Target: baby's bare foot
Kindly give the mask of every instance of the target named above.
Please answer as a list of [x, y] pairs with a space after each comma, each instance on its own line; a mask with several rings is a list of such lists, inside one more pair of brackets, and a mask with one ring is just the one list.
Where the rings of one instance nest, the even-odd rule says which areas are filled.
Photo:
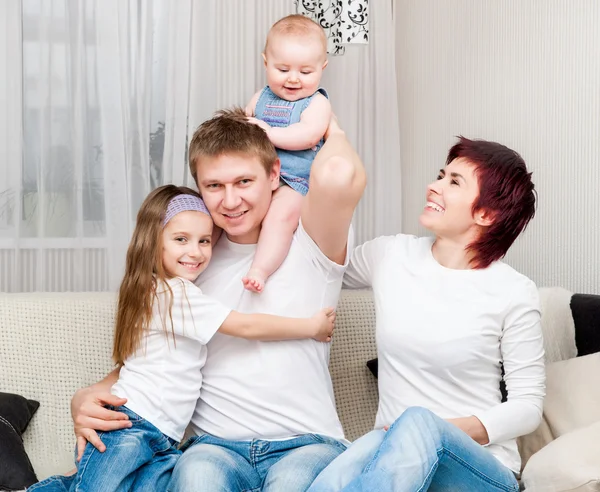
[[251, 269], [246, 276], [241, 279], [244, 285], [244, 288], [252, 292], [259, 293], [263, 292], [265, 281], [265, 276], [259, 272]]

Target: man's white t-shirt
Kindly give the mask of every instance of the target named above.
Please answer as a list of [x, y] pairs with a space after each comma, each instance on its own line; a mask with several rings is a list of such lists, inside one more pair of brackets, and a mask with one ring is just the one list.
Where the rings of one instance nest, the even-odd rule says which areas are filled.
[[[442, 267], [432, 255], [433, 238], [419, 238], [403, 234], [378, 238], [361, 245], [354, 251], [345, 279], [346, 285], [352, 288], [372, 286], [375, 300], [377, 327], [379, 405], [375, 427], [380, 428], [393, 423], [409, 406], [425, 407], [443, 419], [476, 416], [484, 424], [491, 442], [487, 447], [499, 461], [517, 473], [520, 468], [520, 459], [515, 438], [533, 431], [539, 425], [545, 391], [544, 355], [537, 288], [533, 282], [504, 263], [497, 261], [484, 270], [456, 270]], [[503, 362], [508, 400], [501, 404], [500, 382]]]
[[[303, 434], [313, 433], [343, 439], [343, 430], [337, 414], [331, 380], [328, 368], [330, 345], [310, 339], [268, 342], [242, 339], [217, 333], [208, 344], [208, 356], [203, 371], [204, 379], [199, 401], [192, 419], [192, 428], [198, 434], [205, 432], [228, 440], [284, 439]], [[337, 264], [325, 256], [300, 224], [294, 235], [290, 250], [283, 264], [267, 281], [263, 293], [257, 294], [244, 290], [241, 280], [250, 267], [256, 248], [255, 244], [237, 244], [229, 241], [224, 234], [214, 248], [211, 263], [196, 282], [204, 292], [231, 308], [244, 313], [263, 313], [292, 317], [310, 317], [324, 307], [336, 307], [346, 266]], [[352, 251], [351, 239], [347, 250]]]
[[199, 288], [187, 280], [180, 278], [166, 280], [172, 291], [171, 318], [168, 313], [169, 305], [168, 288], [163, 284], [158, 284], [156, 300], [153, 305], [153, 316], [151, 324], [143, 337], [140, 349], [126, 360], [120, 371], [119, 380], [112, 386], [112, 393], [120, 397], [127, 398], [127, 407], [151, 423], [166, 435], [177, 441], [181, 440], [195, 408], [202, 384], [202, 369], [206, 360], [206, 345], [232, 311], [221, 303], [203, 294]]

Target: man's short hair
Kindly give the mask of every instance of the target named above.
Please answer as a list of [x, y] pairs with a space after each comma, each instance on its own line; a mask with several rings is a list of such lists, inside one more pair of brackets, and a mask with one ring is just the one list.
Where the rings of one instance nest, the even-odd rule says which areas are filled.
[[235, 154], [258, 158], [268, 175], [278, 157], [275, 148], [269, 139], [265, 131], [258, 126], [248, 121], [246, 114], [242, 108], [234, 107], [234, 108], [218, 111], [212, 118], [202, 123], [195, 131], [189, 146], [189, 162], [190, 172], [198, 185], [198, 179], [197, 175], [198, 159], [205, 157], [210, 157], [214, 158], [230, 154]]

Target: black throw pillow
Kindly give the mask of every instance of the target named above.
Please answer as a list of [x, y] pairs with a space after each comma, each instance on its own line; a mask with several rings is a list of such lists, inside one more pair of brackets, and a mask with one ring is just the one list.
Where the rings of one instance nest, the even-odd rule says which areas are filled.
[[36, 476], [31, 463], [26, 453], [21, 435], [26, 429], [32, 417], [39, 407], [39, 402], [27, 399], [18, 395], [0, 392], [0, 490], [21, 490], [37, 482]]
[[367, 366], [370, 371], [374, 376], [376, 379], [378, 376], [378, 359], [376, 358], [371, 360], [367, 361]]
[[582, 356], [598, 352], [600, 351], [600, 295], [582, 294], [573, 294], [570, 305], [575, 325], [575, 335], [578, 352], [578, 356]]

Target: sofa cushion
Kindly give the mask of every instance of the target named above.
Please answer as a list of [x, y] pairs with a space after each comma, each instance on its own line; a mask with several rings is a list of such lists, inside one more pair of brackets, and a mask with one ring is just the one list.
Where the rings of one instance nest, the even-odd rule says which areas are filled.
[[533, 455], [525, 467], [522, 474], [522, 481], [526, 491], [539, 492], [547, 492], [570, 491], [585, 492], [600, 491], [600, 431], [600, 421], [591, 425], [568, 433], [558, 438]]
[[543, 420], [540, 426], [533, 432], [518, 439], [518, 444], [524, 467], [531, 456], [558, 437], [596, 422], [600, 421], [600, 352], [586, 356], [553, 363], [546, 365], [546, 396], [544, 402]]
[[37, 481], [32, 465], [26, 453], [22, 439], [22, 435], [39, 406], [39, 402], [27, 399], [19, 395], [7, 393], [0, 393], [0, 490], [21, 490], [31, 485]]
[[600, 353], [596, 353], [550, 364], [546, 368], [546, 397], [544, 401], [544, 415], [554, 437], [559, 437], [572, 431], [589, 425], [600, 420]]
[[600, 295], [578, 294], [574, 294], [571, 300], [571, 309], [576, 329], [576, 334], [575, 334], [579, 355], [586, 355], [600, 351]]

